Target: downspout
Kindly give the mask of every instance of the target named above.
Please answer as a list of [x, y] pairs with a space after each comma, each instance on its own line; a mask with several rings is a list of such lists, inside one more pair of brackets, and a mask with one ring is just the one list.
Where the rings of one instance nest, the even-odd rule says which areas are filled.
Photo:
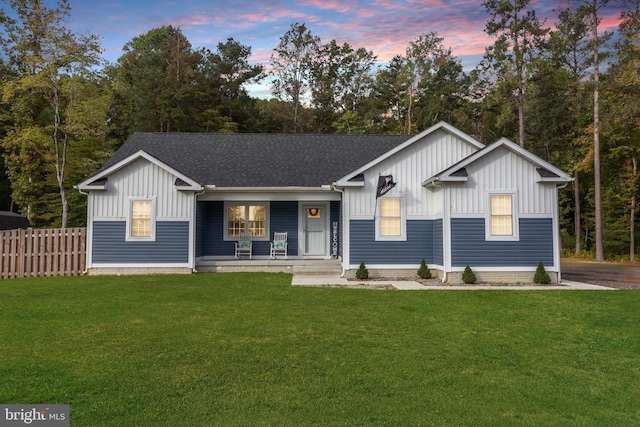
[[[343, 236], [342, 242], [343, 244], [343, 251], [346, 247], [344, 240], [345, 227], [344, 220], [345, 216], [344, 215], [345, 204], [344, 197], [344, 190], [338, 188], [335, 182], [330, 185], [330, 189], [333, 191], [338, 191], [341, 195], [341, 211], [342, 215], [341, 222], [343, 222], [342, 226]], [[340, 277], [343, 278], [346, 276], [344, 257], [343, 258], [341, 264], [342, 273], [341, 273]]]
[[432, 187], [441, 189], [444, 193], [443, 197], [444, 197], [443, 227], [443, 245], [443, 272], [442, 283], [447, 283], [447, 263], [446, 258], [448, 258], [447, 254], [450, 250], [451, 247], [447, 248], [446, 241], [447, 230], [450, 229], [450, 221], [448, 221], [448, 227], [445, 220], [448, 215], [448, 207], [447, 209], [448, 201], [446, 187], [437, 184], [436, 180], [429, 183]]
[[558, 243], [557, 248], [553, 248], [558, 250], [558, 257], [557, 276], [558, 274], [557, 283], [561, 283], [561, 277], [560, 254], [560, 243], [561, 239], [559, 227], [559, 219], [558, 198], [558, 194], [559, 190], [566, 188], [568, 185], [568, 183], [566, 183], [557, 186], [556, 195], [556, 202], [554, 206], [555, 215], [554, 216], [554, 220], [555, 224], [554, 225], [556, 237], [558, 239]]
[[194, 225], [193, 223], [194, 230], [192, 234], [193, 238], [193, 262], [192, 273], [198, 273], [196, 266], [197, 239], [196, 233], [197, 219], [197, 201], [199, 196], [203, 195], [206, 191], [206, 187], [202, 185], [202, 191], [194, 193], [194, 206], [193, 217]]
[[[87, 254], [85, 256], [85, 268], [83, 272], [83, 276], [88, 274], [88, 263], [86, 262], [88, 257], [88, 251]], [[87, 196], [87, 200], [89, 197], [89, 193], [82, 191], [84, 190], [79, 189], [76, 187], [80, 193], [81, 194]], [[89, 229], [89, 224], [87, 224], [87, 235], [88, 237]], [[88, 248], [87, 242], [85, 242], [85, 248]], [[90, 215], [86, 216], [89, 217], [89, 216]]]

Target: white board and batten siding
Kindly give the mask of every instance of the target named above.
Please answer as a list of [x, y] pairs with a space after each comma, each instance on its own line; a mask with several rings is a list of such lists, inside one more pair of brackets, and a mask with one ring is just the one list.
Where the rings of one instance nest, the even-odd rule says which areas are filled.
[[489, 210], [489, 194], [493, 192], [506, 192], [513, 191], [517, 198], [517, 204], [520, 217], [552, 217], [555, 211], [557, 203], [557, 190], [555, 184], [536, 184], [539, 178], [536, 166], [526, 159], [505, 148], [499, 148], [466, 167], [468, 178], [467, 182], [460, 185], [450, 185], [450, 204], [452, 217], [477, 216], [484, 216]]
[[155, 198], [156, 219], [160, 221], [170, 221], [175, 220], [190, 221], [193, 216], [194, 205], [193, 192], [189, 191], [177, 191], [174, 185], [176, 177], [164, 169], [143, 159], [139, 159], [117, 171], [109, 176], [106, 190], [98, 194], [90, 193], [89, 202], [93, 220], [99, 220], [122, 221], [126, 219], [132, 198], [149, 199]]
[[345, 203], [349, 204], [348, 210], [352, 219], [370, 219], [374, 217], [376, 208], [375, 195], [379, 176], [392, 174], [397, 186], [387, 194], [403, 196], [405, 202], [407, 218], [432, 218], [442, 216], [443, 199], [442, 192], [431, 189], [427, 189], [422, 185], [423, 181], [475, 152], [478, 148], [450, 133], [442, 130], [437, 130], [398, 152], [384, 159], [368, 170], [364, 172], [364, 188], [348, 188]]

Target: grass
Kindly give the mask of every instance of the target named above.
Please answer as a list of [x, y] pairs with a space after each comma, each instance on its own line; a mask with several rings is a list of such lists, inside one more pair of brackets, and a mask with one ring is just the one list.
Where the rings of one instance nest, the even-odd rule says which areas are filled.
[[290, 287], [290, 274], [220, 274], [179, 276], [99, 277], [23, 279], [0, 281], [0, 403], [70, 403], [72, 426], [283, 426], [568, 425], [639, 425], [640, 417], [637, 397], [640, 393], [640, 291], [426, 291], [422, 292]]
[[621, 271], [619, 270], [640, 272], [640, 265], [637, 261], [632, 263], [628, 261], [621, 262], [609, 261], [598, 263], [593, 259], [576, 257], [564, 257], [560, 260], [562, 266], [578, 268], [595, 268], [603, 270], [614, 270]]

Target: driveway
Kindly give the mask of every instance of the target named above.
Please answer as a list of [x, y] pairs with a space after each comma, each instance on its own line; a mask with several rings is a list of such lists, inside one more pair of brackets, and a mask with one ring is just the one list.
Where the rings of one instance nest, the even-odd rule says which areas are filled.
[[640, 289], [640, 264], [624, 263], [600, 263], [583, 261], [577, 262], [572, 260], [562, 261], [562, 279], [585, 283], [598, 285], [621, 289]]

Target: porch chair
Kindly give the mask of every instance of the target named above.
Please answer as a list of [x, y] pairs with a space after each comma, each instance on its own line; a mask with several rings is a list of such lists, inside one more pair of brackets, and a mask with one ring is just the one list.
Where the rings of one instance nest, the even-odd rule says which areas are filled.
[[235, 258], [238, 259], [243, 255], [248, 255], [250, 260], [252, 257], [252, 242], [250, 233], [242, 233], [238, 236], [238, 240], [235, 244]]
[[287, 238], [287, 232], [274, 232], [274, 238], [270, 245], [271, 249], [271, 258], [274, 259], [279, 255], [284, 255], [284, 258], [287, 259], [287, 245], [288, 247]]

